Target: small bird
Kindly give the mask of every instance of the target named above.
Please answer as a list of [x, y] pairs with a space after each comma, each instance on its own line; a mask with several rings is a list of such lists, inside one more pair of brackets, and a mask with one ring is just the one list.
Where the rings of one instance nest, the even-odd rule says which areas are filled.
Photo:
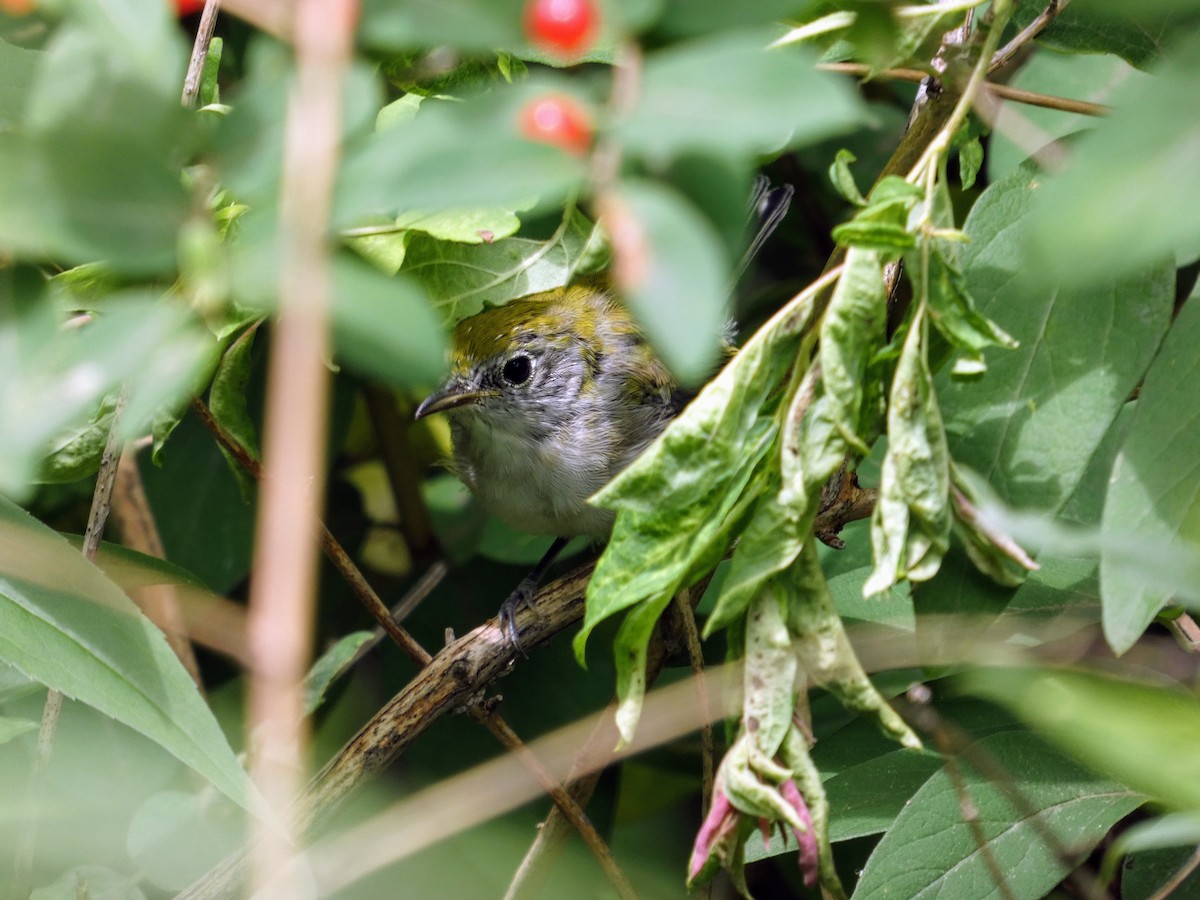
[[654, 440], [690, 399], [679, 387], [603, 278], [592, 277], [570, 286], [522, 298], [463, 320], [453, 331], [450, 377], [417, 408], [416, 419], [441, 411], [449, 412], [454, 454], [453, 469], [487, 511], [522, 531], [557, 537], [549, 551], [500, 608], [500, 624], [516, 646], [520, 646], [514, 619], [519, 607], [528, 603], [542, 576], [572, 535], [603, 539], [611, 532], [615, 514], [586, 502]]
[[[521, 649], [515, 619], [520, 607], [529, 603], [542, 577], [572, 536], [582, 535], [603, 541], [612, 529], [616, 513], [588, 505], [587, 500], [640, 455], [694, 396], [680, 387], [655, 353], [604, 277], [593, 276], [566, 287], [521, 298], [463, 320], [453, 331], [450, 376], [416, 409], [416, 419], [439, 412], [449, 412], [454, 458], [452, 468], [488, 512], [520, 530], [556, 537], [549, 550], [500, 607], [499, 624], [517, 649]], [[786, 213], [792, 194], [791, 186], [772, 189], [760, 178], [750, 205], [759, 225], [738, 273]]]

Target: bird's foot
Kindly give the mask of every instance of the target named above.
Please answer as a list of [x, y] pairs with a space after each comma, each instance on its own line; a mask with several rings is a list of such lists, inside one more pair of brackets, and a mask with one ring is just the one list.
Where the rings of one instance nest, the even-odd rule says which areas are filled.
[[518, 613], [523, 606], [536, 613], [532, 605], [532, 599], [538, 587], [539, 580], [531, 576], [523, 579], [517, 587], [501, 605], [498, 615], [498, 624], [500, 629], [509, 639], [512, 644], [523, 656], [528, 657], [520, 642], [516, 619]]

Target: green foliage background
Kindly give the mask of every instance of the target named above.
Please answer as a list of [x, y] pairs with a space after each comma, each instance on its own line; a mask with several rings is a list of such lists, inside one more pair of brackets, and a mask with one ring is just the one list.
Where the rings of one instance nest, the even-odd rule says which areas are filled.
[[[478, 311], [607, 268], [616, 252], [596, 220], [599, 201], [618, 202], [641, 230], [650, 272], [623, 297], [680, 380], [698, 387], [710, 372], [730, 313], [740, 322], [739, 353], [664, 437], [598, 499], [621, 515], [591, 584], [584, 631], [537, 652], [503, 681], [505, 717], [530, 737], [605, 706], [616, 685], [624, 731], [638, 724], [648, 640], [676, 591], [718, 567], [699, 609], [709, 663], [740, 656], [773, 672], [826, 665], [805, 636], [847, 633], [872, 681], [847, 670], [844, 652], [811, 694], [814, 771], [828, 801], [828, 835], [840, 880], [854, 897], [988, 896], [1000, 875], [1011, 897], [1054, 896], [1061, 883], [1132, 899], [1154, 895], [1200, 844], [1200, 729], [1195, 652], [1169, 640], [1200, 601], [1200, 302], [1194, 298], [1200, 247], [1200, 14], [1194, 2], [1075, 0], [1002, 75], [1014, 88], [1112, 105], [1104, 118], [1012, 105], [943, 134], [904, 129], [915, 91], [879, 69], [926, 65], [966, 12], [871, 2], [608, 0], [597, 47], [571, 67], [528, 47], [517, 0], [366, 0], [345, 91], [342, 151], [332, 218], [334, 375], [325, 520], [389, 602], [396, 602], [440, 555], [452, 571], [406, 624], [430, 648], [488, 618], [547, 544], [487, 519], [438, 462], [449, 450], [442, 423], [407, 424], [412, 407], [443, 374], [448, 326]], [[200, 651], [205, 697], [126, 594], [150, 583], [243, 603], [251, 564], [256, 489], [188, 410], [195, 397], [254, 455], [262, 423], [266, 352], [280, 283], [278, 229], [284, 109], [295, 66], [287, 43], [223, 16], [197, 110], [178, 102], [195, 17], [179, 21], [161, 0], [48, 0], [29, 14], [0, 2], [0, 794], [14, 799], [0, 823], [0, 872], [31, 821], [40, 827], [33, 896], [167, 896], [201, 876], [244, 839], [243, 662], [232, 649]], [[694, 736], [634, 757], [605, 774], [589, 811], [643, 896], [683, 896], [687, 857], [700, 820], [700, 747]], [[371, 624], [333, 570], [322, 570], [317, 660], [309, 689], [318, 766], [414, 674], [386, 643], [343, 674]], [[369, 875], [341, 896], [394, 896], [397, 883], [448, 896], [501, 896], [545, 808], [539, 802]], [[148, 444], [137, 461], [167, 561], [108, 547], [94, 567], [62, 536], [82, 533], [96, 469], [119, 402], [119, 437]], [[496, 747], [465, 716], [439, 721], [341, 823], [495, 755]], [[519, 133], [521, 105], [551, 90], [587, 106], [614, 172]], [[820, 488], [846, 457], [878, 499], [873, 520], [847, 523], [836, 551], [811, 540]], [[734, 292], [750, 189], [759, 170], [798, 189], [790, 216]], [[992, 48], [1013, 37], [1043, 10], [1027, 2], [981, 4], [967, 43], [946, 53], [948, 86], [962, 88], [997, 16]], [[805, 895], [791, 844], [746, 840], [746, 887], [762, 896]], [[43, 796], [25, 790], [46, 687], [69, 696]], [[598, 894], [594, 859], [572, 843], [546, 895]], [[786, 752], [795, 688], [791, 676], [763, 702], [773, 758]], [[758, 657], [747, 615], [779, 600], [785, 652]], [[642, 65], [632, 98], [613, 104], [614, 61], [635, 50]], [[395, 503], [396, 471], [432, 530], [428, 539]], [[405, 459], [385, 459], [383, 430], [402, 419]], [[815, 65], [851, 61], [880, 74], [862, 83]], [[895, 297], [882, 292], [884, 267], [903, 259], [906, 275]], [[883, 698], [893, 699], [925, 744], [916, 746]], [[832, 253], [845, 269], [811, 290]], [[957, 88], [929, 106], [949, 122]], [[927, 705], [902, 699], [915, 684], [931, 690]], [[1013, 540], [1038, 560], [1026, 578]], [[672, 658], [664, 682], [686, 676], [686, 661]], [[792, 27], [816, 21], [815, 36], [795, 42]], [[1054, 167], [1041, 147], [1065, 135]]]

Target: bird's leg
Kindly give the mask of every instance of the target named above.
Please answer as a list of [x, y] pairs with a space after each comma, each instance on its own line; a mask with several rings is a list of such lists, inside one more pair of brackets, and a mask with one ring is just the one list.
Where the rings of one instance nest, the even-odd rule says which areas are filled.
[[500, 628], [509, 638], [514, 647], [524, 655], [524, 651], [521, 646], [516, 621], [517, 614], [521, 607], [532, 608], [531, 601], [542, 579], [559, 554], [569, 542], [569, 537], [557, 537], [532, 570], [519, 584], [503, 603], [498, 613], [498, 623]]

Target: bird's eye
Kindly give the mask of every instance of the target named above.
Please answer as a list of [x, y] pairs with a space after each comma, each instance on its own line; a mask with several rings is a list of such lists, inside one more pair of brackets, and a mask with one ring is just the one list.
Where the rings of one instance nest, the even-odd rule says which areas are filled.
[[533, 364], [530, 357], [522, 354], [511, 358], [503, 365], [502, 375], [506, 382], [514, 386], [518, 386], [528, 381], [532, 373]]

